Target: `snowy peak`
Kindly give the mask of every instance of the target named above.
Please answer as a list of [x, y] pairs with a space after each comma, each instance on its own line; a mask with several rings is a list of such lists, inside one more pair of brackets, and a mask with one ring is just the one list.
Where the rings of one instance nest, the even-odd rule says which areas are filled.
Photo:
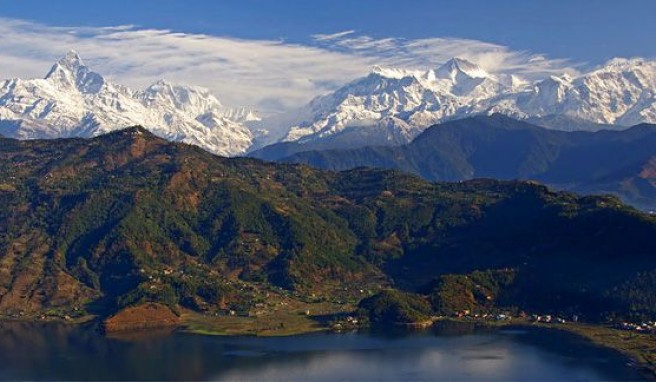
[[646, 67], [654, 64], [653, 62], [649, 62], [642, 58], [629, 58], [631, 59], [623, 58], [613, 58], [606, 63], [602, 68], [602, 70], [613, 71], [622, 71], [633, 70], [640, 67]]
[[230, 108], [224, 107], [218, 99], [212, 94], [210, 90], [202, 87], [194, 86], [187, 86], [174, 84], [164, 80], [159, 80], [137, 95], [148, 108], [174, 108], [185, 114], [191, 118], [198, 120], [198, 116], [209, 115], [239, 123], [251, 122], [260, 120], [259, 116], [253, 111], [244, 107], [236, 108]]
[[602, 67], [597, 69], [578, 79], [580, 81], [589, 80], [587, 81], [595, 80], [600, 81], [604, 80], [619, 81], [623, 81], [625, 86], [633, 86], [656, 93], [656, 61], [648, 61], [640, 58], [628, 59], [615, 58]]
[[399, 79], [412, 75], [409, 71], [403, 69], [395, 68], [389, 68], [383, 67], [376, 65], [371, 70], [370, 76], [377, 77], [382, 77], [392, 79]]
[[489, 96], [498, 94], [503, 86], [478, 66], [465, 60], [456, 58], [449, 61], [436, 70], [417, 71], [395, 68], [374, 67], [368, 76], [356, 80], [346, 85], [332, 94], [315, 98], [304, 108], [295, 112], [296, 115], [287, 116], [270, 121], [263, 121], [264, 129], [271, 131], [287, 130], [282, 135], [282, 141], [297, 141], [304, 142], [329, 136], [349, 128], [369, 127], [390, 132], [390, 121], [394, 121], [394, 134], [409, 139], [418, 133], [416, 126], [429, 126], [452, 114], [456, 110], [463, 107], [463, 100]]
[[176, 85], [166, 81], [160, 80], [145, 89], [138, 97], [141, 98], [145, 105], [149, 107], [170, 108], [175, 108], [185, 113], [191, 117], [194, 117], [212, 110], [217, 110], [223, 108], [221, 104], [211, 93], [208, 89], [197, 87]]
[[50, 71], [46, 76], [46, 79], [53, 77], [57, 74], [63, 72], [70, 73], [75, 75], [80, 68], [86, 68], [83, 61], [79, 55], [76, 51], [71, 50], [63, 57], [55, 63]]
[[235, 108], [227, 108], [223, 110], [222, 116], [227, 119], [237, 122], [242, 123], [254, 122], [261, 121], [260, 116], [254, 111], [248, 108], [242, 107], [237, 107]]
[[546, 79], [536, 84], [534, 92], [535, 92], [535, 97], [536, 102], [544, 106], [552, 106], [561, 102], [564, 100], [568, 92], [572, 86], [571, 82], [572, 80], [569, 76], [565, 75], [560, 77], [556, 76], [550, 76]]
[[491, 76], [476, 64], [461, 58], [452, 58], [434, 71], [437, 78], [448, 79], [456, 83], [463, 78], [473, 79], [476, 78], [487, 78]]
[[447, 90], [452, 94], [459, 97], [463, 97], [478, 98], [491, 96], [499, 92], [502, 86], [496, 79], [480, 67], [472, 62], [459, 58], [453, 58], [445, 63], [436, 70], [429, 73], [429, 78], [433, 77], [438, 86], [432, 86], [435, 88]]
[[0, 81], [0, 134], [19, 139], [69, 137], [75, 136], [90, 137], [134, 125], [144, 126], [159, 137], [198, 145], [214, 153], [229, 156], [242, 154], [252, 148], [279, 141], [296, 141], [303, 143], [325, 138], [343, 131], [362, 131], [364, 137], [376, 134], [394, 137], [394, 141], [410, 140], [429, 126], [444, 121], [482, 114], [499, 113], [521, 119], [560, 117], [566, 130], [568, 121], [581, 121], [580, 126], [600, 124], [629, 126], [644, 122], [656, 123], [656, 61], [637, 59], [615, 59], [596, 69], [576, 76], [553, 75], [531, 83], [515, 73], [490, 74], [474, 63], [461, 58], [453, 58], [436, 69], [419, 70], [374, 67], [370, 73], [345, 85], [332, 93], [320, 96], [298, 110], [271, 116], [263, 121], [249, 109], [225, 107], [210, 91], [202, 87], [178, 85], [162, 80], [138, 92], [109, 81], [90, 69], [75, 51], [70, 51], [55, 64], [44, 79]]
[[99, 74], [92, 71], [86, 66], [77, 52], [70, 51], [54, 65], [48, 73], [45, 78], [54, 85], [60, 87], [70, 87], [75, 88], [82, 93], [95, 93], [99, 92], [105, 82], [104, 78]]
[[242, 154], [252, 143], [252, 132], [241, 122], [258, 118], [253, 113], [245, 109], [233, 109], [223, 106], [209, 90], [200, 87], [177, 85], [161, 80], [142, 91], [135, 92], [123, 86], [106, 81], [103, 76], [91, 70], [75, 51], [70, 51], [53, 66], [44, 79], [0, 81], [0, 133], [19, 139], [74, 137], [90, 137], [100, 135], [130, 126], [140, 125], [162, 138], [198, 145], [213, 153], [228, 156]]
[[394, 120], [396, 126], [402, 126], [404, 136], [414, 136], [432, 124], [473, 115], [498, 113], [521, 119], [561, 116], [563, 129], [578, 128], [564, 125], [571, 121], [580, 121], [576, 127], [607, 125], [630, 126], [644, 122], [656, 123], [656, 61], [637, 59], [615, 59], [599, 68], [573, 77], [567, 74], [549, 76], [534, 82], [527, 81], [518, 73], [489, 74], [478, 65], [461, 58], [453, 58], [436, 69], [423, 72], [391, 68], [376, 68], [367, 76], [347, 84], [333, 93], [315, 99], [302, 109], [263, 123], [261, 127], [269, 131], [280, 132], [276, 135], [287, 141], [307, 142], [336, 134], [350, 127], [366, 127], [382, 133], [385, 121]]

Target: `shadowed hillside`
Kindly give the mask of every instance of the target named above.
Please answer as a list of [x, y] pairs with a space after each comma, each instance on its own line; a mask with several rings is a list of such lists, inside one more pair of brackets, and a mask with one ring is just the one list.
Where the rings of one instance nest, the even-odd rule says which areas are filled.
[[534, 179], [561, 189], [587, 193], [610, 193], [618, 195], [625, 201], [647, 210], [656, 210], [656, 126], [645, 124], [621, 131], [569, 132], [546, 129], [500, 115], [470, 118], [449, 122], [429, 128], [411, 143], [403, 146], [372, 146], [348, 149], [336, 149], [289, 143], [275, 145], [250, 154], [263, 159], [294, 163], [303, 163], [330, 170], [345, 170], [363, 166], [405, 170], [431, 180], [455, 181], [478, 178], [517, 179]]

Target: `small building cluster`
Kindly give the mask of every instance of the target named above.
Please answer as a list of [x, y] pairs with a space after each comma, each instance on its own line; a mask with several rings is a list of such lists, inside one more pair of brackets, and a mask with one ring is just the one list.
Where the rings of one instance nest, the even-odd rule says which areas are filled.
[[623, 330], [639, 332], [645, 333], [656, 334], [656, 322], [652, 321], [647, 322], [643, 322], [639, 324], [638, 323], [622, 322], [615, 324], [615, 328]]
[[360, 322], [357, 317], [350, 316], [348, 316], [343, 319], [336, 321], [332, 326], [332, 331], [354, 330], [360, 327]]
[[[568, 321], [564, 318], [558, 316], [546, 315], [533, 315], [530, 317], [530, 321], [544, 323], [554, 323], [563, 324], [567, 322]], [[575, 322], [579, 320], [577, 316], [573, 316], [571, 320]]]
[[495, 321], [510, 321], [514, 318], [526, 319], [531, 322], [557, 324], [563, 324], [569, 321], [574, 322], [578, 322], [578, 316], [574, 315], [567, 319], [561, 316], [548, 314], [541, 315], [535, 314], [530, 315], [525, 312], [521, 312], [517, 314], [507, 313], [509, 312], [495, 313], [473, 313], [468, 310], [464, 310], [459, 312], [454, 313], [454, 317], [478, 320]]

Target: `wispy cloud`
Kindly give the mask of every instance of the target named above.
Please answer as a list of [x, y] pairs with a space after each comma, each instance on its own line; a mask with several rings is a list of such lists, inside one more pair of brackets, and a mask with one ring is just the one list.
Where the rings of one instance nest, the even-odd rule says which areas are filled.
[[310, 37], [312, 37], [317, 41], [328, 41], [342, 38], [344, 37], [355, 33], [355, 30], [346, 30], [348, 31], [344, 31], [331, 34], [315, 34]]
[[56, 27], [20, 20], [0, 18], [0, 78], [16, 77], [30, 78], [43, 76], [55, 60], [71, 49], [76, 49], [93, 69], [133, 88], [141, 88], [161, 78], [209, 88], [226, 104], [268, 109], [289, 108], [302, 105], [315, 96], [333, 90], [342, 84], [366, 74], [373, 65], [398, 66], [419, 69], [436, 66], [454, 56], [462, 57], [478, 63], [490, 72], [515, 71], [531, 77], [555, 72], [574, 71], [571, 63], [525, 52], [518, 52], [506, 47], [480, 41], [450, 38], [438, 38], [411, 40], [396, 38], [377, 39], [360, 35], [351, 30], [330, 34], [313, 35], [313, 41], [305, 45], [276, 40], [248, 40], [199, 34], [180, 33], [168, 30], [144, 29], [129, 25], [108, 27]]
[[579, 66], [566, 59], [550, 59], [543, 55], [524, 51], [517, 51], [501, 45], [476, 40], [456, 38], [433, 38], [419, 39], [389, 38], [377, 39], [367, 36], [357, 36], [351, 31], [329, 35], [320, 35], [315, 38], [317, 45], [329, 50], [369, 57], [376, 58], [378, 64], [388, 66], [399, 66], [416, 69], [425, 69], [429, 67], [434, 67], [454, 57], [460, 57], [476, 63], [488, 72], [500, 74], [519, 74], [531, 79], [540, 78], [550, 74], [560, 74], [564, 72], [576, 75]]

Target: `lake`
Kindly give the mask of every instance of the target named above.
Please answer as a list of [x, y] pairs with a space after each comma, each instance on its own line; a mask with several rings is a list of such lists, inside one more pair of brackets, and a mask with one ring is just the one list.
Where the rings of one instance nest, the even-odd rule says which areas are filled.
[[110, 338], [101, 335], [92, 327], [70, 327], [59, 324], [0, 323], [0, 380], [231, 380], [260, 381], [293, 380], [300, 381], [371, 380], [394, 381], [423, 380], [557, 381], [568, 380], [642, 380], [641, 375], [627, 364], [627, 360], [613, 351], [593, 346], [586, 341], [567, 333], [540, 329], [482, 329], [460, 324], [446, 324], [422, 332], [377, 332], [334, 334], [316, 334], [274, 338], [202, 336], [193, 334], [148, 332]]

